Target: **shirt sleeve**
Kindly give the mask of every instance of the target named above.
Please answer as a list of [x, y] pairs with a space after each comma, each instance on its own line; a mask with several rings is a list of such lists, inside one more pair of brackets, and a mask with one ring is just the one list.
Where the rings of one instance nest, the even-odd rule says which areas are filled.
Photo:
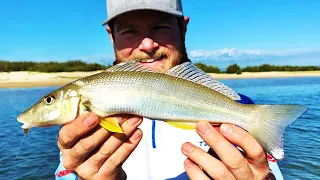
[[56, 170], [55, 173], [55, 179], [58, 180], [78, 180], [78, 179], [77, 175], [73, 172], [69, 170], [66, 170], [63, 166], [62, 160], [63, 160], [62, 154], [60, 151], [60, 158], [59, 158], [60, 160], [59, 165]]

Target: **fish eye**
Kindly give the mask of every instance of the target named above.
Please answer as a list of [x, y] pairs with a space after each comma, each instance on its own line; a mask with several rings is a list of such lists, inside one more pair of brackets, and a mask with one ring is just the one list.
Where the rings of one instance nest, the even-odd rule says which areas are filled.
[[51, 95], [45, 98], [45, 100], [46, 104], [50, 105], [51, 104], [54, 102], [55, 97], [52, 95]]

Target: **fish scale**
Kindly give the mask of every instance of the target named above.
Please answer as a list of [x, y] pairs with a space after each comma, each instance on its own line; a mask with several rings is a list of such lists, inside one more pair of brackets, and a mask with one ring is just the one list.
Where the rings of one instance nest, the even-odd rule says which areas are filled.
[[[92, 105], [103, 111], [108, 112], [112, 115], [114, 113], [133, 113], [146, 117], [150, 117], [163, 120], [173, 119], [183, 121], [193, 121], [206, 120], [215, 123], [231, 123], [243, 126], [246, 119], [245, 115], [252, 111], [248, 108], [246, 114], [240, 114], [235, 110], [243, 109], [242, 105], [226, 97], [219, 93], [199, 84], [196, 84], [190, 81], [186, 81], [180, 78], [157, 73], [145, 72], [136, 72], [126, 71], [124, 72], [105, 72], [100, 74], [96, 81], [92, 81], [85, 79], [79, 84], [85, 84], [86, 81], [90, 83], [78, 88], [81, 95], [89, 99]], [[225, 113], [225, 109], [234, 112], [232, 115]], [[102, 102], [99, 97], [106, 96]]]

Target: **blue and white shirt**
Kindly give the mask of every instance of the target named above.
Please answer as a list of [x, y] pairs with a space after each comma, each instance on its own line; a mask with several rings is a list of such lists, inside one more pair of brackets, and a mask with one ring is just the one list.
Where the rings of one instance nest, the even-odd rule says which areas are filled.
[[[186, 142], [190, 142], [208, 152], [209, 147], [194, 130], [185, 130], [174, 127], [162, 121], [155, 121], [147, 119], [144, 119], [143, 123], [139, 127], [143, 132], [143, 136], [141, 141], [137, 147], [123, 165], [123, 168], [127, 175], [127, 179], [151, 180], [177, 179], [182, 180], [189, 179], [185, 171], [183, 163], [186, 158], [186, 156], [182, 154], [181, 149], [182, 144]], [[62, 164], [62, 157], [60, 157], [60, 164], [56, 171], [56, 180], [74, 180], [78, 177], [73, 173], [65, 169]], [[270, 167], [277, 180], [283, 179], [282, 175], [275, 159], [268, 155], [268, 162]], [[253, 104], [252, 99], [240, 94], [241, 98], [240, 103], [247, 104]]]

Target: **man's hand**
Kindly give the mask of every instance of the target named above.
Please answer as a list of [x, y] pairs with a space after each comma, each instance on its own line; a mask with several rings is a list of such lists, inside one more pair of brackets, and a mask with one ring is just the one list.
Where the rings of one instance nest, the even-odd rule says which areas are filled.
[[[224, 124], [219, 127], [215, 128], [207, 122], [202, 121], [202, 122], [197, 123], [196, 129], [198, 133], [217, 155], [220, 160], [217, 159], [201, 149], [189, 143], [182, 144], [182, 152], [189, 158], [185, 160], [184, 165], [187, 173], [190, 179], [243, 179], [247, 180], [256, 179], [263, 179], [269, 174], [269, 168], [266, 156], [266, 154], [260, 145], [254, 138], [254, 137], [242, 129], [233, 125]], [[236, 147], [232, 144], [237, 144], [245, 153], [245, 157]]]
[[121, 116], [112, 116], [119, 121], [124, 132], [124, 134], [110, 132], [98, 125], [98, 117], [93, 113], [89, 113], [76, 119], [72, 122], [63, 126], [59, 133], [58, 146], [63, 156], [63, 164], [66, 169], [74, 171], [78, 176], [84, 179], [125, 179], [126, 175], [121, 166], [137, 146], [142, 137], [142, 131], [136, 128], [142, 123], [142, 117], [125, 115]]

